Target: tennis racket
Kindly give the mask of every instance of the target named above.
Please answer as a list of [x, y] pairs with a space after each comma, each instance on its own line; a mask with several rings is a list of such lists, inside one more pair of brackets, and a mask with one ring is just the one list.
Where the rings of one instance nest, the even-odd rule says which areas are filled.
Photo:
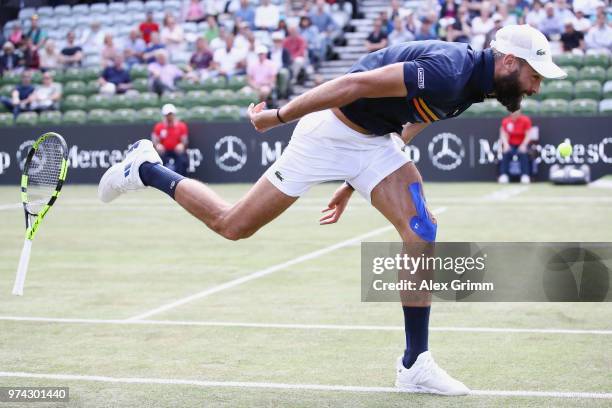
[[35, 141], [28, 153], [24, 166], [21, 181], [21, 196], [25, 215], [26, 229], [25, 238], [12, 295], [22, 295], [31, 252], [32, 241], [42, 221], [57, 198], [65, 180], [68, 167], [67, 162], [68, 149], [65, 141], [58, 133], [48, 132]]

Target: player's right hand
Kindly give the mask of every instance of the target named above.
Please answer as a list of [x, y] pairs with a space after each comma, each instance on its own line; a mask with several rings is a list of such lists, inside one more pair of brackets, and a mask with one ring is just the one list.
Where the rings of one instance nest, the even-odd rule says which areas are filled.
[[264, 132], [268, 130], [281, 124], [277, 118], [275, 109], [265, 109], [265, 102], [261, 102], [255, 106], [252, 102], [247, 109], [247, 114], [251, 122], [255, 129], [259, 132]]
[[346, 208], [348, 204], [350, 198], [354, 190], [349, 186], [344, 184], [337, 189], [328, 204], [327, 208], [323, 209], [321, 213], [328, 213], [321, 217], [319, 221], [320, 225], [324, 225], [336, 223]]

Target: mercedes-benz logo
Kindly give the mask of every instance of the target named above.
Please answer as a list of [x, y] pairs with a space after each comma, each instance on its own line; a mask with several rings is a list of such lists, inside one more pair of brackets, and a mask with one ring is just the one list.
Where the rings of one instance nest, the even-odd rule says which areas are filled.
[[454, 134], [450, 133], [441, 133], [434, 137], [429, 144], [428, 149], [429, 157], [435, 167], [441, 170], [448, 171], [452, 170], [460, 166], [465, 155], [465, 150], [462, 142], [460, 138]]
[[245, 164], [247, 160], [247, 147], [241, 139], [235, 136], [229, 135], [230, 136], [225, 136], [218, 140], [214, 147], [215, 151], [215, 163], [223, 170], [229, 172], [234, 172], [240, 170]]

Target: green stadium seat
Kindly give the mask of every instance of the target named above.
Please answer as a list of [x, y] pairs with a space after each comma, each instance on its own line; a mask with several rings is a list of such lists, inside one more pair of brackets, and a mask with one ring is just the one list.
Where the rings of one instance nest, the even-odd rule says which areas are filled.
[[130, 76], [133, 82], [136, 79], [140, 79], [142, 78], [147, 79], [148, 77], [148, 70], [146, 66], [144, 65], [133, 65], [130, 71]]
[[0, 87], [0, 96], [10, 97], [12, 93], [12, 92], [15, 88], [15, 86], [11, 84], [5, 84]]
[[108, 109], [112, 104], [111, 96], [99, 94], [93, 94], [87, 99], [86, 108], [89, 111], [97, 109]]
[[609, 80], [604, 84], [603, 89], [603, 98], [608, 99], [612, 99], [612, 80]]
[[596, 80], [600, 82], [604, 82], [607, 75], [605, 69], [599, 66], [589, 66], [581, 69], [579, 74], [580, 80]]
[[136, 114], [136, 121], [140, 123], [153, 123], [157, 122], [161, 120], [161, 114], [159, 109], [151, 108], [146, 108], [139, 110]]
[[9, 71], [11, 72], [7, 72], [1, 77], [2, 81], [2, 84], [7, 84], [16, 85], [20, 83], [20, 74], [14, 71]]
[[209, 94], [208, 106], [219, 106], [230, 103], [233, 103], [234, 96], [234, 92], [230, 90], [224, 89], [216, 89]]
[[500, 117], [505, 115], [508, 113], [507, 109], [496, 100], [494, 99], [486, 99], [482, 104], [482, 108], [481, 115], [488, 117]]
[[244, 76], [232, 76], [227, 83], [227, 87], [232, 90], [237, 91], [243, 88], [248, 85], [247, 78], [247, 77], [243, 75]]
[[82, 69], [82, 77], [84, 81], [93, 81], [98, 79], [101, 75], [101, 69], [92, 67], [90, 68], [86, 68]]
[[209, 121], [213, 120], [214, 114], [214, 109], [210, 107], [206, 106], [197, 106], [190, 109], [186, 116], [184, 115], [184, 119], [199, 121]]
[[114, 96], [113, 101], [113, 105], [115, 109], [121, 109], [132, 108], [132, 98], [129, 96], [125, 94], [119, 94]]
[[33, 71], [31, 77], [31, 79], [32, 83], [37, 84], [41, 84], [42, 82], [42, 73], [39, 71]]
[[240, 113], [240, 108], [237, 106], [228, 105], [224, 105], [214, 110], [213, 121], [224, 121], [233, 122], [241, 120]]
[[569, 53], [563, 53], [565, 54], [554, 55], [553, 59], [557, 65], [562, 66], [573, 66], [578, 68], [583, 65], [583, 58], [581, 55], [577, 55]]
[[183, 80], [178, 84], [179, 89], [185, 92], [193, 91], [198, 90], [204, 90], [204, 87], [202, 83], [189, 80]]
[[16, 119], [15, 124], [19, 126], [34, 126], [36, 125], [38, 121], [38, 117], [37, 113], [33, 112], [23, 112], [18, 115]]
[[133, 109], [140, 109], [148, 107], [152, 107], [159, 108], [159, 100], [157, 94], [150, 92], [143, 92], [133, 97]]
[[146, 78], [136, 78], [138, 79], [133, 79], [132, 84], [133, 89], [140, 92], [146, 92], [149, 90], [148, 79]]
[[571, 100], [573, 97], [573, 87], [572, 82], [564, 80], [554, 80], [541, 85], [540, 95], [542, 99], [558, 99]]
[[83, 94], [89, 96], [95, 94], [99, 92], [99, 86], [97, 81], [90, 81], [85, 84], [85, 86]]
[[608, 68], [606, 75], [607, 80], [612, 80], [612, 67]]
[[38, 124], [41, 125], [56, 125], [61, 123], [62, 121], [62, 116], [60, 112], [58, 111], [45, 111], [40, 113], [38, 117]]
[[212, 91], [218, 89], [222, 89], [226, 88], [227, 84], [225, 77], [219, 76], [216, 77], [208, 78], [204, 81], [202, 85], [204, 90], [208, 91]]
[[85, 95], [86, 93], [86, 85], [84, 82], [78, 81], [72, 81], [65, 83], [63, 86], [63, 95], [65, 96], [78, 94], [81, 95]]
[[598, 101], [591, 99], [576, 99], [571, 101], [569, 105], [569, 111], [571, 115], [580, 116], [593, 116], [598, 114]]
[[579, 69], [573, 66], [563, 66], [562, 69], [567, 73], [567, 77], [564, 79], [571, 82], [576, 82], [579, 78]]
[[184, 100], [184, 106], [186, 107], [205, 106], [209, 105], [208, 101], [209, 97], [208, 93], [204, 91], [190, 91], [186, 93]]
[[137, 122], [138, 118], [136, 111], [133, 109], [118, 109], [111, 112], [114, 118], [114, 122], [121, 123], [132, 123]]
[[599, 110], [600, 114], [605, 115], [612, 115], [612, 99], [605, 99], [599, 102]]
[[88, 113], [87, 122], [95, 124], [109, 124], [114, 122], [115, 118], [111, 111], [107, 109], [93, 109]]
[[0, 113], [0, 127], [12, 126], [14, 124], [13, 115], [10, 113]]
[[62, 111], [75, 110], [86, 108], [87, 100], [86, 96], [78, 94], [70, 95], [64, 97], [61, 102], [61, 107]]
[[247, 107], [250, 103], [257, 103], [259, 100], [258, 94], [251, 88], [246, 87], [234, 93], [234, 103], [241, 106]]
[[523, 99], [522, 103], [521, 104], [521, 110], [525, 115], [534, 116], [538, 115], [540, 111], [540, 103], [536, 100], [526, 98], [528, 99]]
[[597, 66], [602, 67], [607, 69], [610, 64], [610, 60], [608, 55], [604, 54], [588, 54], [584, 56], [583, 61], [584, 66]]
[[87, 121], [87, 115], [85, 111], [76, 109], [78, 110], [70, 110], [63, 113], [62, 120], [62, 124], [85, 124]]
[[64, 71], [63, 78], [64, 82], [77, 81], [84, 81], [84, 77], [82, 73], [80, 68], [69, 68]]
[[567, 101], [559, 99], [548, 99], [540, 102], [540, 114], [544, 116], [563, 116], [568, 114], [569, 106]]
[[182, 107], [186, 105], [186, 98], [184, 93], [182, 92], [165, 92], [162, 96], [160, 102], [161, 105], [168, 103], [171, 103], [178, 107]]
[[599, 100], [602, 96], [602, 87], [600, 83], [601, 82], [589, 80], [582, 81], [578, 81], [575, 85], [574, 94], [576, 99], [594, 99]]

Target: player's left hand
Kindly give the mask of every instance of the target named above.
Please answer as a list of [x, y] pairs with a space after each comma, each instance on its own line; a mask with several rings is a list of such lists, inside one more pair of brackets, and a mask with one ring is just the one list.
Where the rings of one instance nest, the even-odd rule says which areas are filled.
[[277, 117], [275, 109], [265, 109], [265, 102], [262, 102], [256, 105], [255, 106], [252, 102], [247, 109], [247, 115], [254, 127], [258, 132], [264, 132], [270, 129], [279, 125], [280, 123]]
[[322, 213], [328, 213], [321, 217], [319, 221], [320, 225], [324, 225], [336, 223], [346, 208], [348, 204], [350, 198], [354, 190], [350, 187], [344, 184], [339, 188], [338, 188], [332, 197], [326, 208], [322, 210]]

